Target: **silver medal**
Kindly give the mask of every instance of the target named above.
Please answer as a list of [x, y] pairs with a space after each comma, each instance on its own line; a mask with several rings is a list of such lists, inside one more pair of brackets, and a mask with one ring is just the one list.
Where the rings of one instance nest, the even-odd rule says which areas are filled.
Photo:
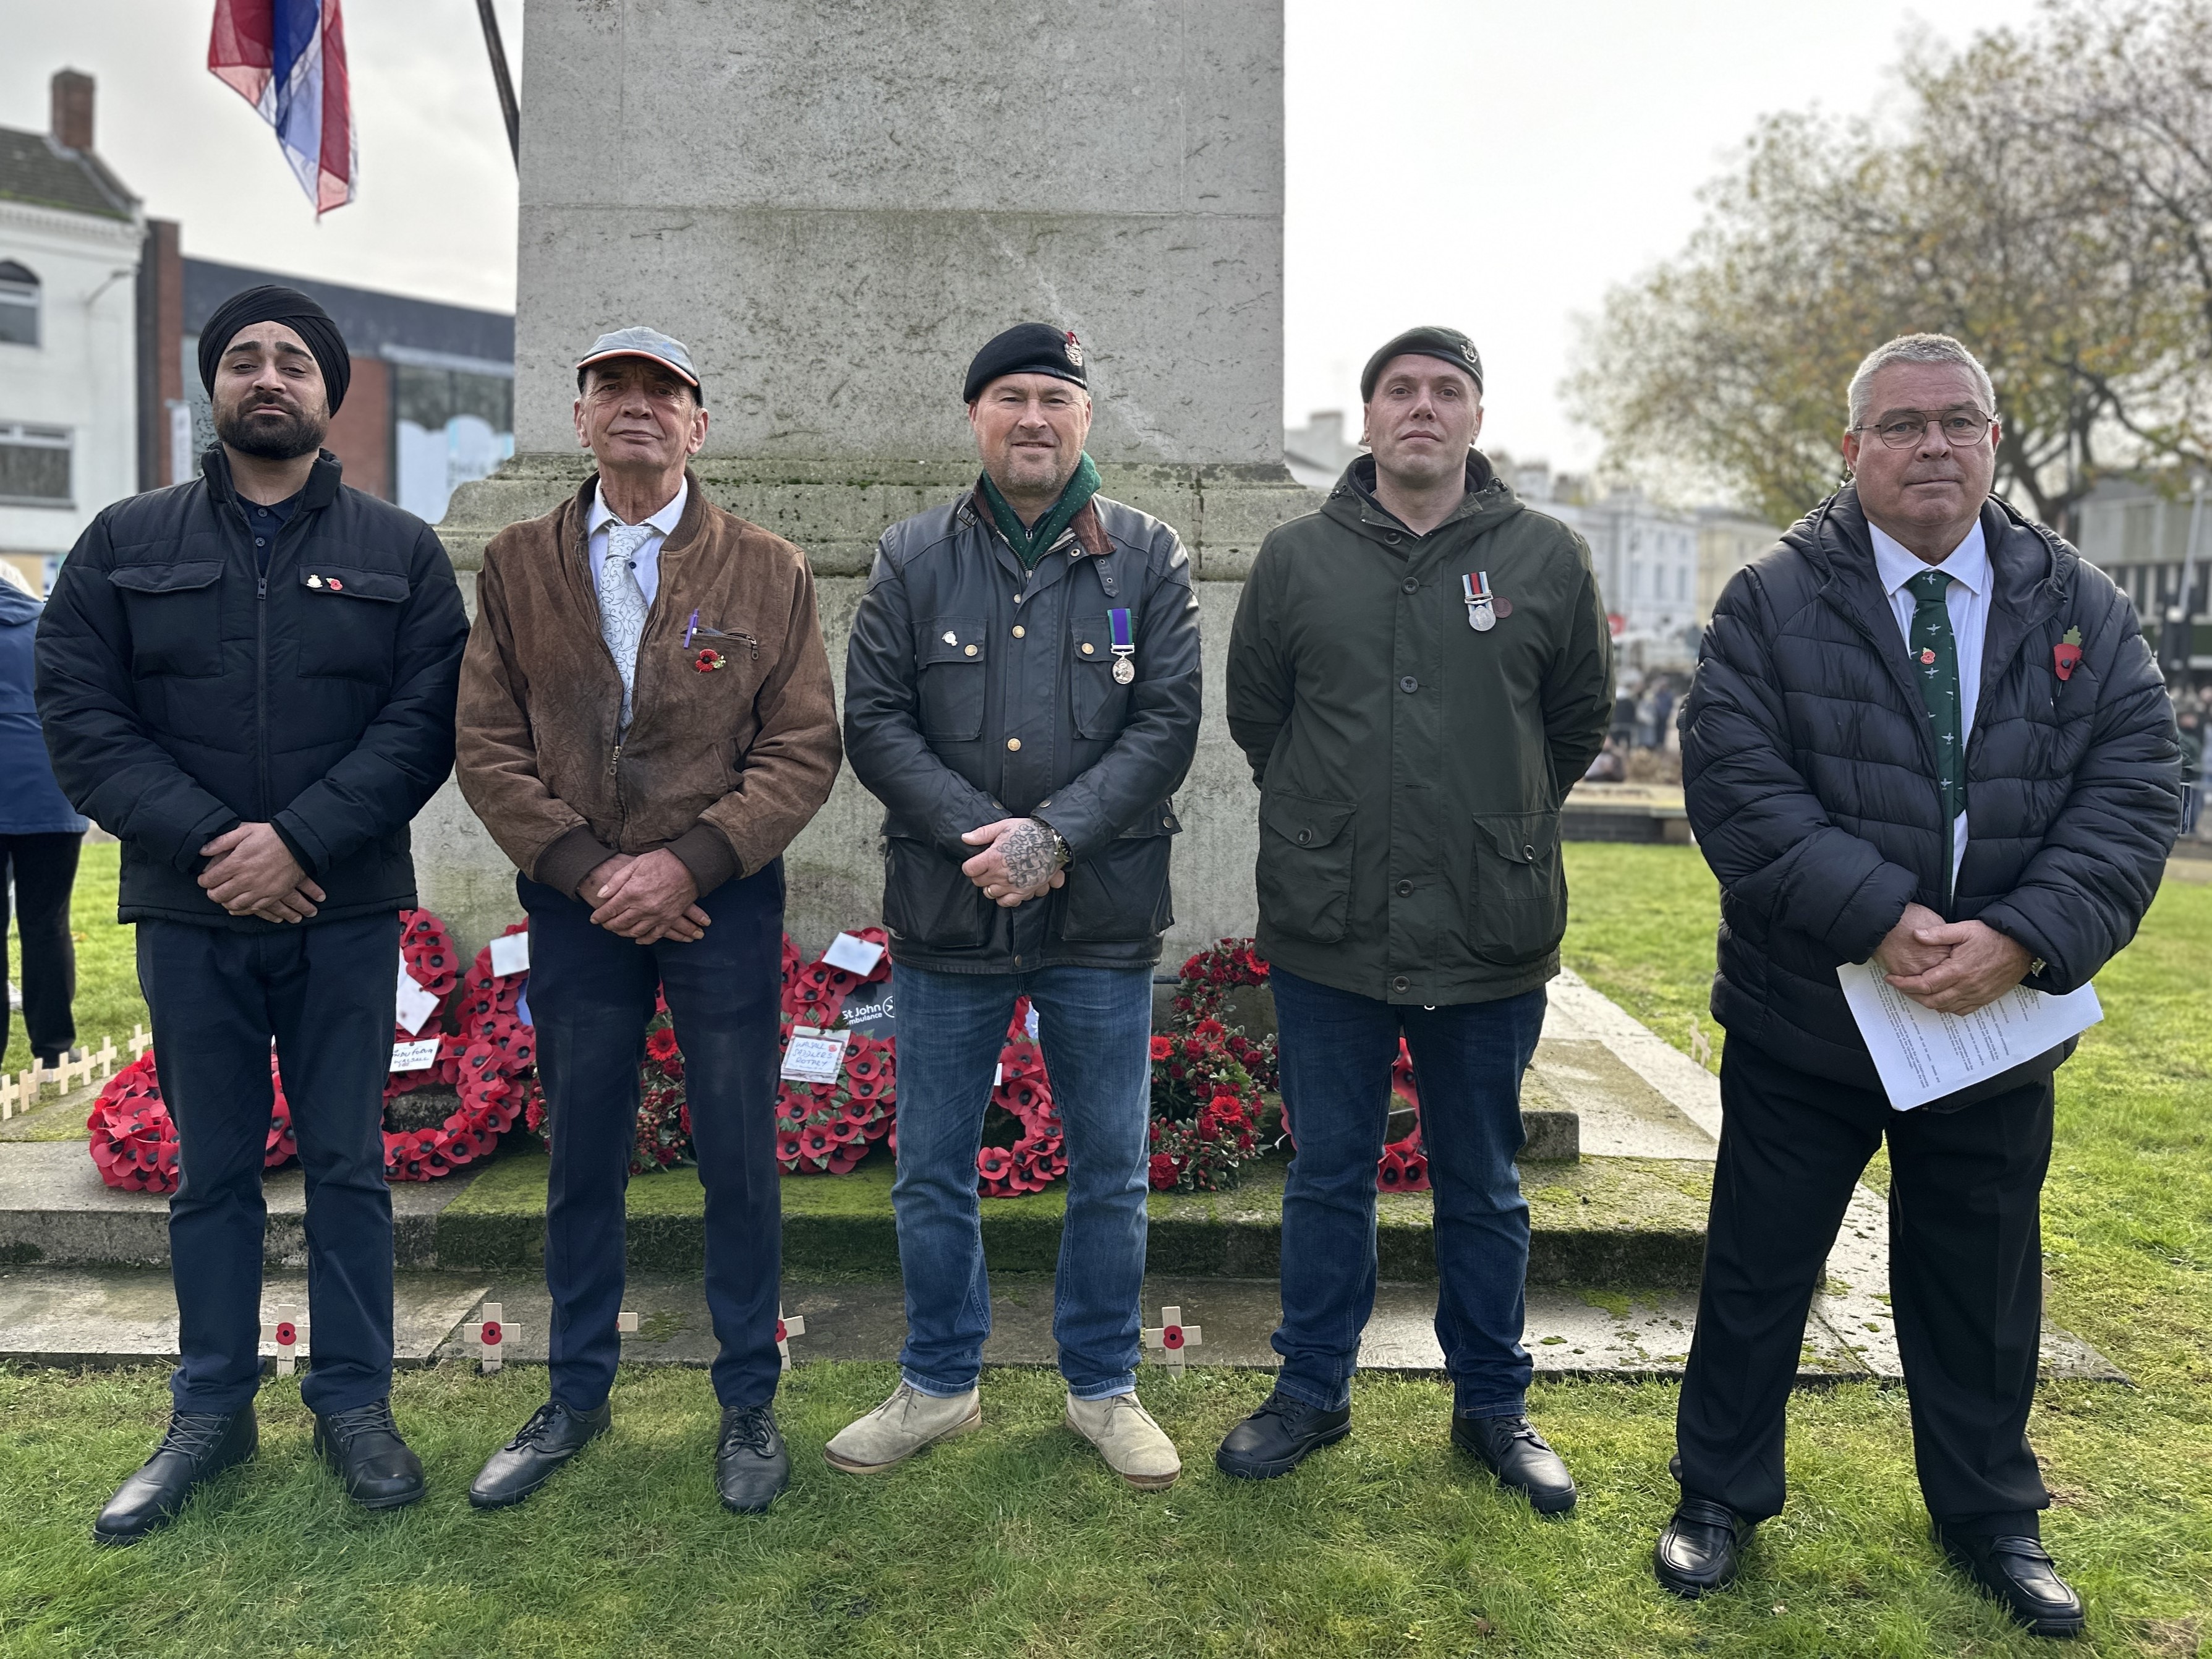
[[1488, 600], [1484, 600], [1470, 605], [1468, 609], [1470, 627], [1477, 632], [1486, 632], [1495, 627], [1497, 618], [1494, 609]]
[[1118, 684], [1127, 685], [1134, 680], [1134, 671], [1133, 662], [1127, 657], [1117, 657], [1112, 666], [1112, 677]]

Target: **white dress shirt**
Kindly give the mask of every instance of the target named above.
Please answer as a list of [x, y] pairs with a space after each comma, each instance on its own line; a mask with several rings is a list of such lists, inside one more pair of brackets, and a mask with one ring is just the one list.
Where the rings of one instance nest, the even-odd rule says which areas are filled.
[[[1946, 594], [1947, 609], [1955, 645], [1960, 686], [1961, 742], [1969, 743], [1976, 719], [1993, 573], [1978, 518], [1960, 544], [1939, 564], [1932, 567], [1869, 520], [1878, 575], [1888, 598], [1903, 648], [1910, 656], [1911, 622], [1917, 601], [1905, 585], [1914, 577], [1934, 567], [1953, 578]], [[1967, 842], [1967, 813], [1962, 809], [1954, 824], [1952, 885], [1954, 889]]]
[[[688, 499], [688, 477], [682, 481], [673, 499], [641, 524], [659, 532], [647, 538], [632, 557], [632, 568], [648, 606], [656, 598], [658, 581], [658, 556], [663, 544], [679, 522]], [[622, 521], [595, 485], [593, 503], [587, 518], [587, 547], [593, 592], [597, 593], [608, 547], [607, 525]]]

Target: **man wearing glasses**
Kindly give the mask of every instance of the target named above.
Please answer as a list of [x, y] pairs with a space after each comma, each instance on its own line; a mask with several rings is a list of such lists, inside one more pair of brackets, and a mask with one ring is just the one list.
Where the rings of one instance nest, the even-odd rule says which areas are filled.
[[2040, 1313], [2039, 1191], [2052, 1146], [2053, 1076], [2071, 1041], [1985, 1083], [1906, 1111], [1893, 1109], [1840, 990], [1838, 967], [1873, 959], [1897, 989], [1938, 1012], [1966, 1015], [2019, 986], [2059, 994], [2085, 985], [2131, 937], [2154, 892], [2179, 823], [2179, 754], [2170, 704], [2127, 596], [2059, 537], [1991, 495], [1998, 428], [1990, 376], [1958, 340], [1917, 333], [1881, 345], [1854, 374], [1842, 447], [1854, 477], [1728, 585], [1706, 635], [1682, 725], [1687, 813], [1723, 891], [1713, 1014], [1729, 1031], [1721, 1082], [1724, 1113], [1698, 1318], [1677, 1419], [1680, 1504], [1655, 1553], [1662, 1584], [1692, 1597], [1728, 1584], [1753, 1527], [1783, 1507], [1784, 1413], [1811, 1299], [1860, 1171], [1888, 1141], [1892, 1308], [1910, 1395], [1917, 1472], [1939, 1547], [1969, 1578], [2036, 1634], [2069, 1637], [2083, 1628], [2081, 1605], [2039, 1544], [2039, 1512], [2051, 1502], [2024, 1431], [2038, 1373]]

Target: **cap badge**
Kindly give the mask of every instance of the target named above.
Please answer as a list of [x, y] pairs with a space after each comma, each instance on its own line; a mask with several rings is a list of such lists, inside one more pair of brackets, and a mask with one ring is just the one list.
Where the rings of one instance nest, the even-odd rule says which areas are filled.
[[1084, 363], [1083, 350], [1073, 331], [1069, 330], [1066, 334], [1064, 349], [1070, 365], [1080, 368]]
[[312, 588], [321, 588], [324, 585], [322, 580], [318, 574], [309, 574], [306, 585]]

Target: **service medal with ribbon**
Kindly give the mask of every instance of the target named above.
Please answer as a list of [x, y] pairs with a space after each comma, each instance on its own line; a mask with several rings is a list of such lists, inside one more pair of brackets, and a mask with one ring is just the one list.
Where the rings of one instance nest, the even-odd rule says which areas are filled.
[[1462, 574], [1463, 592], [1470, 627], [1477, 632], [1486, 632], [1495, 627], [1497, 615], [1486, 571]]
[[1133, 658], [1134, 649], [1130, 611], [1125, 608], [1109, 610], [1108, 614], [1111, 633], [1110, 648], [1115, 659], [1111, 670], [1113, 678], [1117, 684], [1126, 685], [1131, 684], [1135, 677]]

